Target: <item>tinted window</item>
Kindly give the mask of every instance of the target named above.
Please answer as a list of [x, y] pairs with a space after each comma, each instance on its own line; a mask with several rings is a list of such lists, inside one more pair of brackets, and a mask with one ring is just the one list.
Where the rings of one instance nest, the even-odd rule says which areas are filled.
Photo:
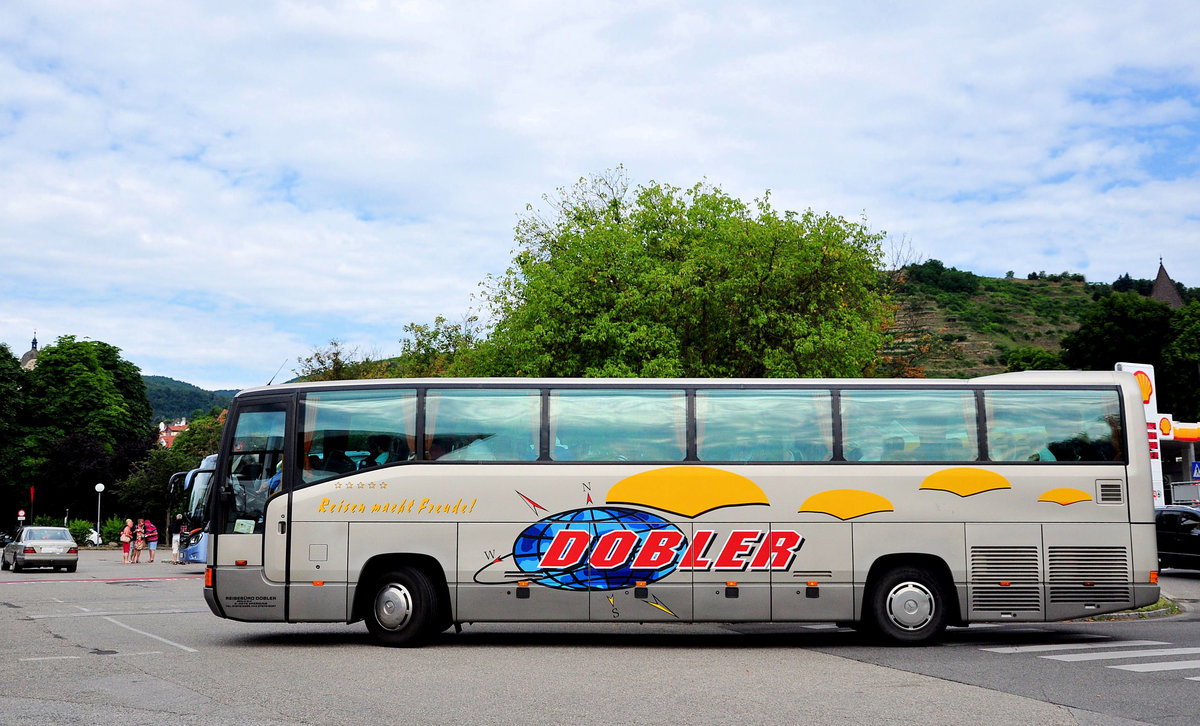
[[832, 457], [833, 447], [831, 395], [828, 391], [698, 391], [696, 395], [697, 439], [697, 457], [703, 461], [829, 461]]
[[262, 531], [265, 505], [271, 481], [282, 465], [286, 410], [283, 404], [243, 409], [236, 419], [231, 455], [226, 473], [226, 481], [233, 495], [224, 499], [224, 532], [248, 534]]
[[303, 481], [310, 482], [344, 476], [354, 471], [407, 461], [412, 457], [415, 444], [416, 390], [334, 391], [308, 394], [304, 399], [301, 467]]
[[683, 391], [564, 390], [551, 392], [549, 407], [551, 442], [551, 458], [557, 461], [682, 461], [686, 452], [686, 397]]
[[890, 390], [846, 390], [841, 393], [841, 406], [844, 443], [843, 454], [847, 460], [883, 462], [919, 461], [929, 462], [974, 461], [978, 459], [977, 428], [974, 395], [970, 391]]
[[425, 442], [427, 458], [445, 461], [530, 461], [538, 459], [540, 424], [540, 392], [536, 390], [429, 390], [426, 396], [425, 423]]
[[1024, 391], [986, 391], [984, 395], [990, 459], [994, 461], [1053, 461], [1086, 462], [1126, 461], [1119, 401], [1117, 391], [1059, 390], [1028, 390]]

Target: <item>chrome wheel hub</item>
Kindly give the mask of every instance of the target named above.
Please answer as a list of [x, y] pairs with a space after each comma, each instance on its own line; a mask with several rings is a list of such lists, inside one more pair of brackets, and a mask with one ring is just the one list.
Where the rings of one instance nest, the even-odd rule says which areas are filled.
[[389, 583], [379, 590], [375, 598], [374, 605], [374, 612], [376, 620], [384, 629], [393, 631], [401, 629], [409, 622], [413, 613], [413, 600], [410, 591], [405, 587], [397, 583]]
[[903, 582], [893, 588], [887, 597], [887, 614], [891, 622], [901, 629], [912, 631], [921, 629], [933, 619], [936, 605], [933, 593], [921, 583], [913, 582]]

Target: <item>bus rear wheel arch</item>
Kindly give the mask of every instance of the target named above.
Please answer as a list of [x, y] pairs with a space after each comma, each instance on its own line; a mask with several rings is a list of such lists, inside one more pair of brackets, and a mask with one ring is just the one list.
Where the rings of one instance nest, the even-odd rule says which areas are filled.
[[953, 617], [951, 601], [953, 590], [947, 588], [946, 581], [933, 567], [914, 566], [892, 566], [885, 569], [872, 582], [864, 607], [864, 620], [873, 632], [892, 644], [905, 645], [925, 644], [939, 637]]
[[362, 614], [371, 635], [381, 644], [394, 647], [410, 647], [421, 645], [435, 630], [436, 624], [440, 622], [442, 609], [438, 592], [430, 578], [420, 569], [412, 566], [401, 566], [379, 575], [370, 585], [367, 598], [363, 603]]

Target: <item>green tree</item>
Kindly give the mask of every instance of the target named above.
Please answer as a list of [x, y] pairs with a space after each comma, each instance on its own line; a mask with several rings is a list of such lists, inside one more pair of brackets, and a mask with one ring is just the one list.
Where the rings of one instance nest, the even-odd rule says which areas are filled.
[[621, 171], [583, 180], [552, 201], [547, 215], [531, 211], [517, 224], [515, 261], [505, 275], [487, 281], [484, 296], [495, 319], [491, 335], [479, 348], [479, 369], [494, 375], [553, 376], [850, 376], [870, 373], [892, 311], [877, 282], [883, 234], [869, 232], [865, 225], [826, 214], [774, 211], [767, 195], [750, 206], [704, 183], [685, 190], [657, 183], [630, 190]]
[[161, 532], [165, 532], [167, 512], [179, 510], [183, 500], [182, 491], [168, 492], [168, 483], [172, 474], [194, 468], [200, 462], [186, 452], [172, 448], [157, 447], [150, 451], [148, 456], [136, 464], [129, 475], [115, 484], [114, 491], [123, 511], [131, 518], [143, 517], [153, 519]]
[[1080, 328], [1063, 338], [1063, 361], [1071, 369], [1112, 370], [1116, 362], [1125, 361], [1157, 365], [1161, 362], [1163, 346], [1169, 335], [1172, 313], [1165, 304], [1131, 293], [1115, 293], [1090, 304], [1080, 316]]
[[412, 323], [405, 326], [405, 337], [400, 340], [402, 347], [401, 354], [393, 360], [393, 374], [400, 377], [468, 376], [475, 374], [478, 363], [475, 353], [483, 338], [477, 316], [467, 316], [461, 323], [450, 323], [444, 316], [437, 316], [431, 325]]
[[68, 509], [80, 510], [93, 504], [95, 483], [109, 483], [126, 476], [133, 462], [144, 456], [151, 443], [150, 408], [137, 367], [121, 358], [118, 349], [100, 341], [80, 341], [65, 335], [40, 351], [36, 367], [25, 376], [27, 383], [22, 417], [25, 434], [20, 445], [22, 482], [37, 488], [35, 511], [59, 516]]
[[204, 416], [192, 419], [189, 423], [187, 430], [179, 434], [174, 441], [171, 448], [192, 462], [186, 469], [196, 468], [204, 457], [218, 452], [225, 421], [224, 411], [214, 416]]
[[21, 421], [24, 394], [23, 385], [25, 376], [19, 365], [19, 361], [6, 344], [0, 343], [0, 506], [4, 507], [3, 511], [11, 511], [14, 504], [18, 501], [20, 448], [23, 437]]
[[1004, 355], [1004, 363], [1008, 372], [1031, 370], [1059, 370], [1068, 367], [1063, 363], [1061, 353], [1036, 346], [1024, 346], [1008, 350]]
[[1170, 325], [1168, 340], [1163, 350], [1162, 367], [1160, 386], [1161, 396], [1160, 409], [1173, 413], [1180, 420], [1193, 421], [1200, 420], [1200, 302], [1191, 302], [1173, 313]]
[[360, 355], [357, 348], [347, 349], [340, 340], [332, 339], [327, 347], [316, 347], [308, 357], [296, 359], [301, 367], [294, 371], [302, 381], [323, 381], [380, 378], [390, 377], [390, 364], [366, 354]]

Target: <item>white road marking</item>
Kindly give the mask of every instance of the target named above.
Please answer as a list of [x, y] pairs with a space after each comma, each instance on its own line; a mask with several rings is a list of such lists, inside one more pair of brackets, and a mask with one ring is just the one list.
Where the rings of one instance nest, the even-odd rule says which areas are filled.
[[198, 651], [189, 647], [169, 640], [157, 635], [131, 627], [116, 620], [110, 617], [104, 617], [105, 620], [131, 631], [154, 639], [187, 652], [193, 653]]
[[1118, 652], [1090, 653], [1083, 653], [1060, 655], [1038, 656], [1042, 658], [1065, 662], [1078, 662], [1100, 660], [1169, 656], [1180, 655], [1190, 655], [1200, 653], [1200, 647], [1153, 649]]
[[39, 657], [21, 658], [18, 660], [22, 662], [41, 661], [61, 660], [72, 659], [79, 659], [81, 656], [55, 656], [51, 657]]
[[1125, 647], [1155, 645], [1171, 645], [1167, 642], [1148, 640], [1114, 641], [1107, 641], [1101, 642], [1085, 642], [1061, 644], [1051, 644], [986, 648], [980, 649], [988, 652], [1009, 654], [1014, 653], [1025, 653], [1046, 652], [1081, 649], [1091, 649], [1115, 647]]
[[[1173, 661], [1158, 663], [1154, 663], [1112, 666], [1107, 666], [1110, 668], [1136, 672], [1150, 672], [1176, 670], [1193, 669], [1200, 668], [1200, 660], [1191, 660], [1189, 661]], [[1196, 678], [1189, 678], [1189, 680], [1199, 680]]]
[[206, 608], [197, 608], [195, 609], [175, 609], [128, 611], [88, 611], [77, 613], [61, 613], [37, 614], [26, 616], [30, 620], [35, 620], [59, 618], [116, 616], [143, 615], [172, 614], [206, 613], [210, 611]]

